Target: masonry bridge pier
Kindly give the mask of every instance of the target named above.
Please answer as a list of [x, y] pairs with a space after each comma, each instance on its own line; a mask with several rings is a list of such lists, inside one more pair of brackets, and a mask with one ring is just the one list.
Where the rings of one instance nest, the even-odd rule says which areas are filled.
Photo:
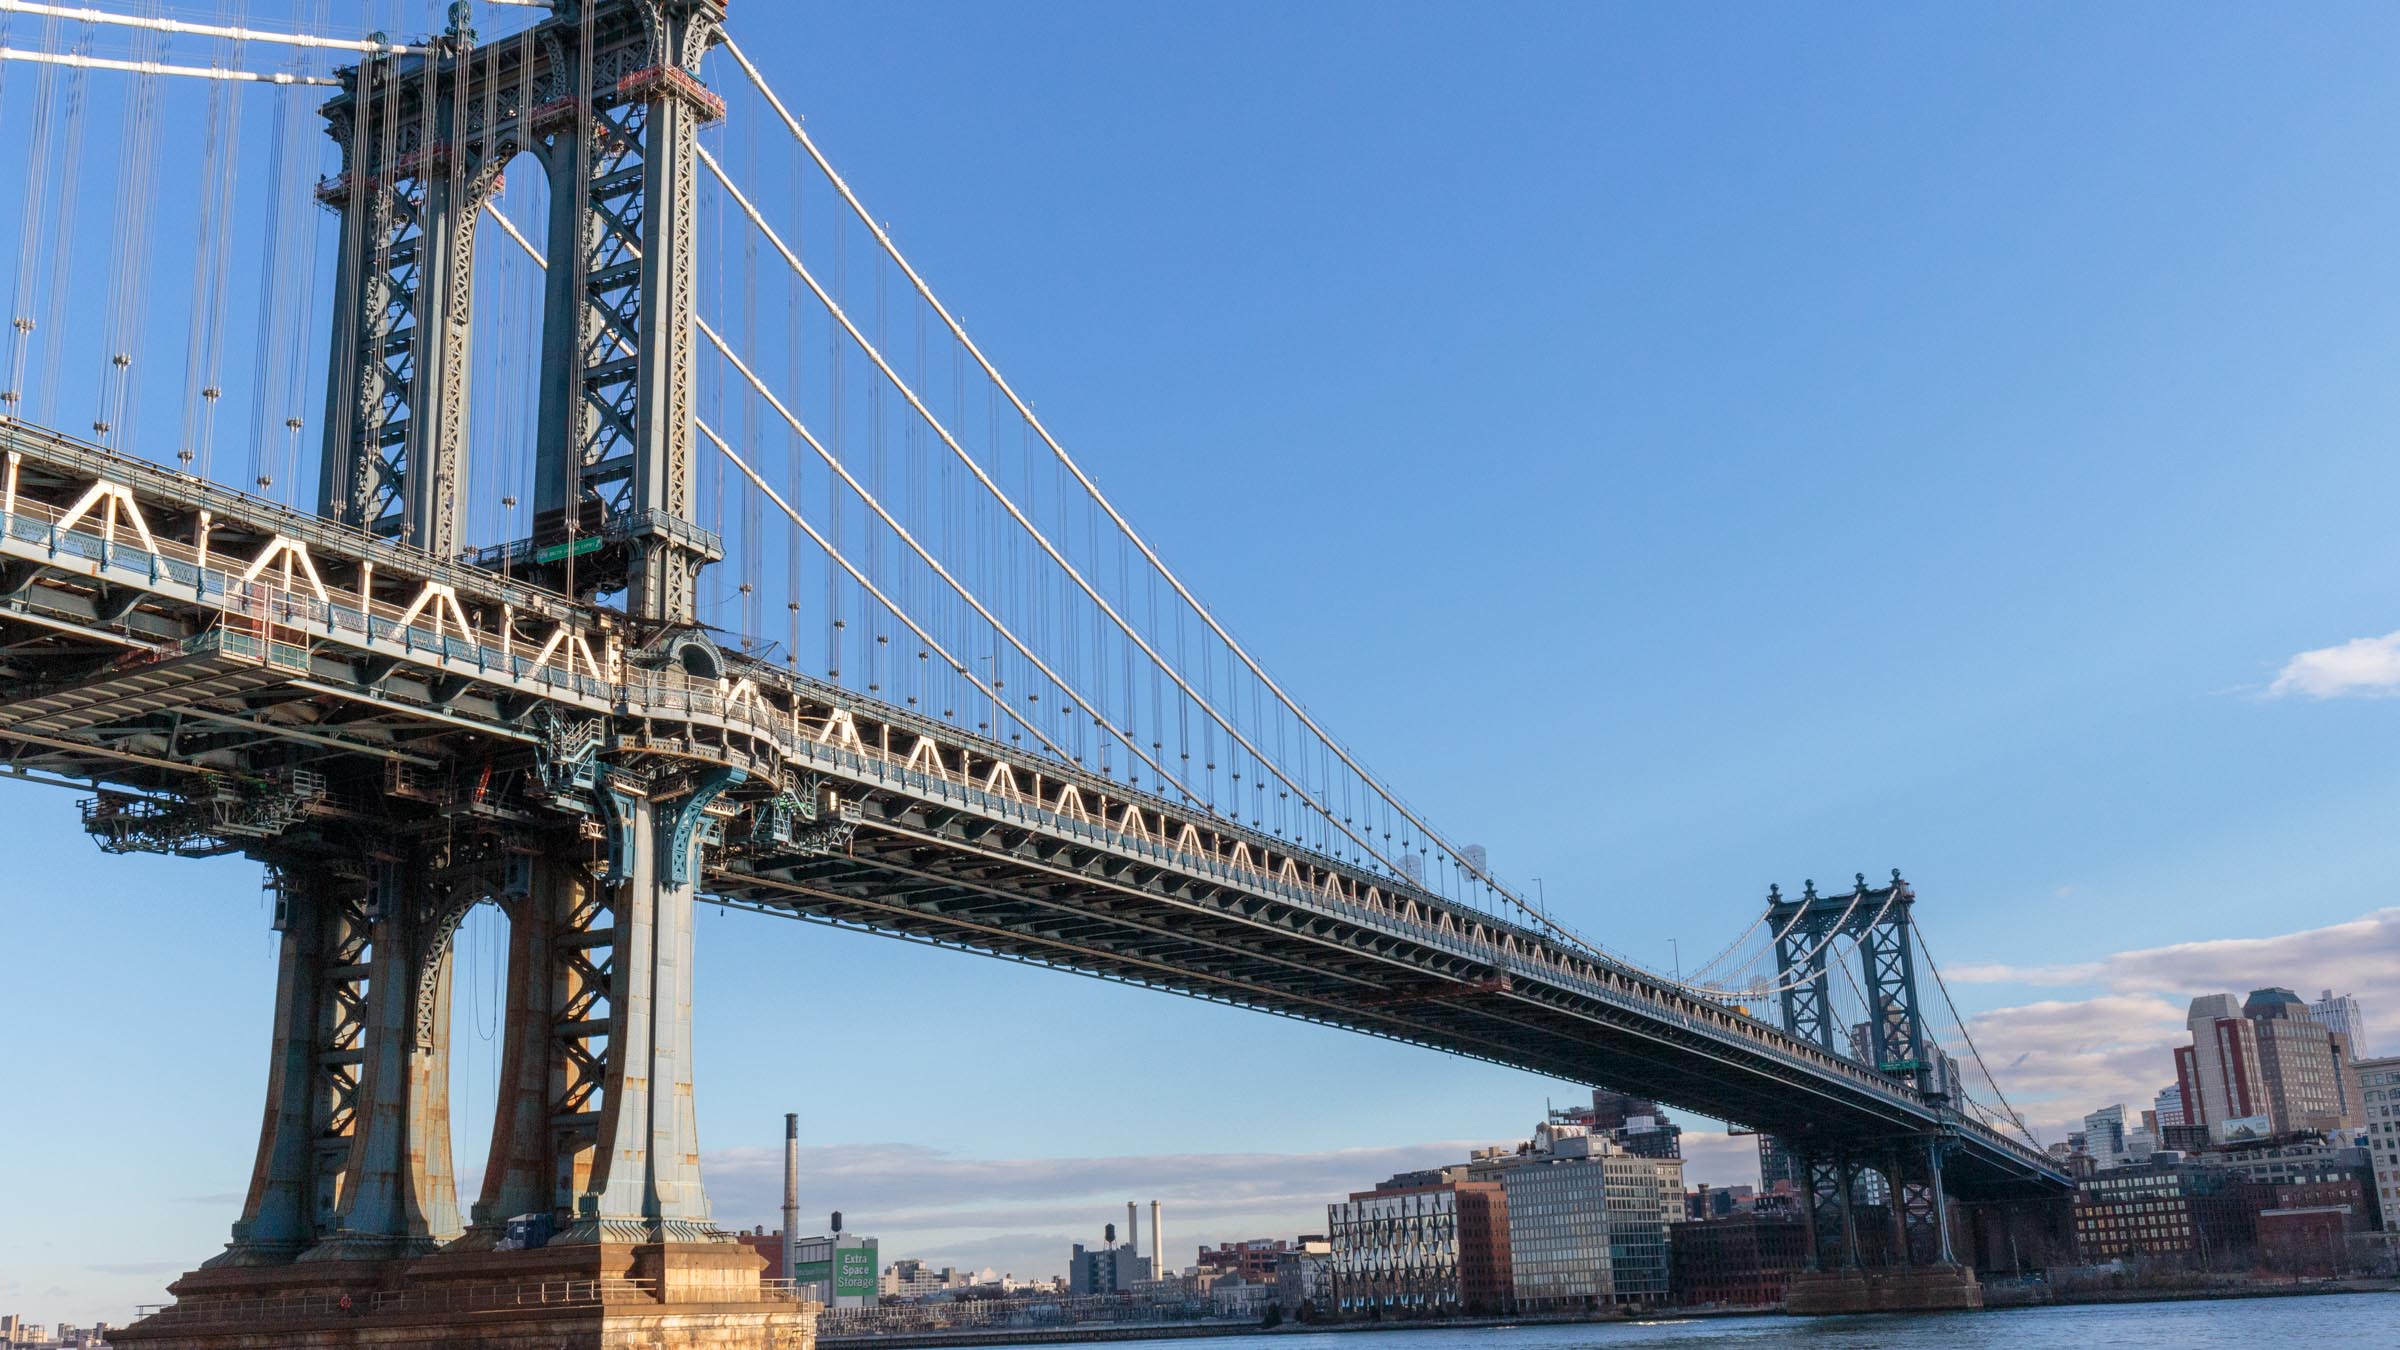
[[[1232, 717], [1028, 517], [697, 140], [727, 106], [700, 78], [712, 51], [732, 57], [811, 156], [816, 148], [727, 35], [722, 0], [562, 0], [519, 34], [478, 42], [469, 5], [421, 44], [367, 43], [323, 109], [342, 164], [315, 194], [341, 221], [317, 509], [304, 511], [22, 415], [0, 420], [0, 769], [85, 790], [83, 825], [104, 852], [257, 858], [269, 874], [281, 947], [258, 1150], [228, 1246], [173, 1285], [174, 1301], [111, 1338], [142, 1350], [443, 1346], [519, 1350], [812, 1345], [816, 1310], [715, 1223], [701, 1174], [690, 1025], [699, 973], [692, 915], [702, 902], [1022, 961], [1365, 1033], [1648, 1097], [1773, 1135], [1805, 1177], [1813, 1272], [1793, 1287], [1795, 1312], [1978, 1306], [1974, 1268], [2065, 1196], [2052, 1159], [1978, 1116], [1918, 1004], [1913, 895], [1902, 879], [1767, 905], [1774, 971], [1736, 988], [1636, 968], [1526, 905], [1377, 784], [1224, 634], [1265, 722]], [[698, 182], [704, 170], [814, 295], [827, 333], [998, 501], [988, 519], [1085, 596], [1129, 673], [1028, 641], [988, 584], [941, 563], [934, 529], [910, 530], [697, 310]], [[476, 549], [466, 537], [473, 274], [504, 167], [527, 158], [551, 189], [543, 244], [508, 225], [544, 276], [529, 535]], [[848, 600], [888, 630], [842, 671], [843, 618], [822, 679], [699, 621], [699, 579], [730, 552], [697, 487], [710, 447], [819, 547]], [[822, 458], [851, 515], [882, 521], [946, 598], [945, 620], [915, 618], [877, 562], [861, 566], [697, 413], [696, 374], [709, 351]], [[448, 1099], [452, 941], [478, 905], [503, 912], [510, 932], [500, 1100], [477, 1196], [458, 1195]], [[861, 225], [1020, 418], [1023, 444], [1054, 443], [860, 206]], [[1166, 748], [1177, 716], [1209, 733], [1179, 757]], [[1189, 594], [1109, 507], [1164, 588]], [[1294, 758], [1268, 730], [1318, 737]]]

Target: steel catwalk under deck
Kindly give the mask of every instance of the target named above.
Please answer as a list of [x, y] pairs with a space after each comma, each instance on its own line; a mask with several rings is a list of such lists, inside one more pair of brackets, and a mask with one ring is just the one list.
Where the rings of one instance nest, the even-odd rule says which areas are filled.
[[703, 861], [705, 899], [1007, 957], [1374, 1034], [1644, 1096], [1827, 1150], [1946, 1139], [1954, 1195], [2056, 1194], [2068, 1183], [2049, 1158], [1921, 1097], [1914, 1087], [1548, 935], [1107, 778], [722, 651], [693, 628], [650, 624], [37, 430], [8, 426], [8, 496], [0, 516], [0, 755], [11, 773], [94, 787], [102, 843], [188, 853], [340, 851], [343, 821], [389, 817], [404, 831], [600, 837], [589, 799], [625, 764], [737, 775], [695, 826], [719, 840]]

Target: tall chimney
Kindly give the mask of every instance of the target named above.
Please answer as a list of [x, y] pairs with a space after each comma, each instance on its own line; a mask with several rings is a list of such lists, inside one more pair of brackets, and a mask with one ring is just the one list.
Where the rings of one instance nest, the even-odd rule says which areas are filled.
[[782, 1263], [784, 1268], [778, 1276], [784, 1279], [793, 1278], [796, 1269], [798, 1214], [798, 1146], [797, 1113], [786, 1113], [785, 1183], [782, 1214]]
[[1126, 1228], [1126, 1238], [1127, 1244], [1137, 1255], [1139, 1250], [1139, 1233], [1137, 1209], [1134, 1201], [1128, 1200], [1127, 1204], [1128, 1222]]
[[1165, 1279], [1169, 1273], [1164, 1263], [1162, 1212], [1160, 1201], [1154, 1199], [1150, 1204], [1152, 1272], [1154, 1279]]

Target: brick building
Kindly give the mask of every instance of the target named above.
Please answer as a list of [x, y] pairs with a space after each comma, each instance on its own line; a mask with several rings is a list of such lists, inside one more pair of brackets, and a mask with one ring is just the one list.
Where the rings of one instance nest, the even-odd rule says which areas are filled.
[[1238, 1276], [1248, 1283], [1275, 1283], [1284, 1259], [1296, 1250], [1291, 1242], [1281, 1239], [1254, 1239], [1246, 1241], [1220, 1244], [1214, 1248], [1200, 1248], [1197, 1254], [1197, 1264], [1202, 1269]]
[[2096, 1173], [2079, 1179], [2072, 1203], [2078, 1247], [2085, 1261], [2132, 1259], [2207, 1265], [2246, 1255], [2253, 1244], [2253, 1207], [2238, 1176], [2224, 1169], [2171, 1158]]
[[1788, 1275], [1806, 1268], [1806, 1227], [1799, 1219], [1741, 1216], [1682, 1222], [1670, 1227], [1672, 1303], [1680, 1307], [1755, 1307], [1781, 1304]]

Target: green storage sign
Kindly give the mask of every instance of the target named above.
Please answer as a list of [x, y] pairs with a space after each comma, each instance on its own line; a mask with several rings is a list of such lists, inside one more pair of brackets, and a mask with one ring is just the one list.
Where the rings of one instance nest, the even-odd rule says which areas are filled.
[[856, 1297], [872, 1300], [878, 1293], [876, 1263], [877, 1252], [875, 1247], [837, 1248], [834, 1255], [832, 1281], [834, 1298]]

